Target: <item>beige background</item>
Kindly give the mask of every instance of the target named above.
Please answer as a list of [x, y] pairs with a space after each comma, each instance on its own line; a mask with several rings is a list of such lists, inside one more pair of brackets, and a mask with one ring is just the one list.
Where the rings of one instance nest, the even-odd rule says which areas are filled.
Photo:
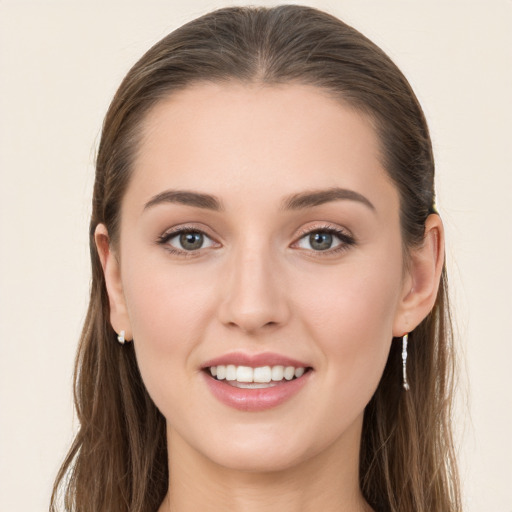
[[[53, 478], [71, 440], [74, 427], [71, 387], [73, 357], [86, 306], [89, 275], [87, 231], [95, 149], [104, 112], [121, 78], [142, 52], [173, 28], [225, 2], [210, 0], [125, 1], [81, 2], [76, 0], [0, 1], [0, 511], [32, 512], [46, 510]], [[438, 204], [448, 232], [448, 256], [462, 359], [461, 391], [456, 426], [459, 438], [466, 512], [512, 512], [512, 337], [509, 330], [512, 314], [512, 98], [512, 0], [401, 0], [340, 0], [305, 2], [337, 14], [383, 47], [408, 76], [424, 107], [431, 126], [438, 164]]]

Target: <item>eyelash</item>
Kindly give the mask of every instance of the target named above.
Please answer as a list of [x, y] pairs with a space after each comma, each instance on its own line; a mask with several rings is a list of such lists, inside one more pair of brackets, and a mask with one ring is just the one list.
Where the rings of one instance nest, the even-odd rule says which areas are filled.
[[183, 226], [170, 231], [166, 232], [157, 238], [157, 244], [164, 246], [167, 251], [171, 254], [183, 257], [188, 258], [199, 256], [200, 249], [193, 251], [180, 250], [172, 246], [168, 243], [171, 239], [184, 234], [198, 233], [209, 239], [213, 241], [212, 237], [209, 236], [204, 230], [191, 226]]
[[315, 257], [326, 257], [342, 253], [356, 244], [355, 239], [345, 231], [339, 228], [328, 225], [323, 226], [316, 226], [312, 229], [307, 228], [301, 231], [296, 241], [293, 245], [297, 244], [302, 239], [315, 233], [327, 233], [335, 236], [339, 239], [340, 243], [332, 249], [328, 249], [324, 251], [317, 251], [304, 249], [314, 253]]
[[[347, 250], [356, 243], [354, 238], [343, 230], [327, 225], [310, 229], [302, 230], [295, 242], [293, 242], [292, 246], [296, 245], [302, 239], [315, 233], [327, 233], [337, 237], [340, 243], [332, 249], [328, 249], [324, 251], [317, 251], [304, 249], [318, 256], [322, 257], [335, 255]], [[187, 258], [199, 256], [201, 249], [189, 251], [177, 249], [169, 244], [169, 240], [181, 235], [191, 233], [197, 233], [202, 235], [211, 240], [213, 240], [206, 232], [198, 228], [185, 226], [166, 232], [157, 238], [157, 244], [164, 246], [167, 251], [172, 254]]]

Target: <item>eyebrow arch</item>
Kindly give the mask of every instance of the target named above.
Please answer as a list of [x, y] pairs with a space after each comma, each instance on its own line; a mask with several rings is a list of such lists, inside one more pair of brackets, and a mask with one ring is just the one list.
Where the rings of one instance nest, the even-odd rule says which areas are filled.
[[167, 190], [152, 197], [144, 206], [144, 210], [148, 209], [163, 203], [176, 203], [194, 207], [217, 211], [221, 211], [224, 209], [219, 199], [214, 196], [207, 194], [182, 190]]
[[282, 208], [286, 210], [299, 210], [322, 205], [329, 202], [341, 200], [349, 200], [359, 202], [368, 207], [370, 210], [375, 211], [375, 206], [364, 196], [359, 193], [352, 190], [335, 187], [324, 190], [308, 191], [295, 194], [285, 199], [283, 202]]

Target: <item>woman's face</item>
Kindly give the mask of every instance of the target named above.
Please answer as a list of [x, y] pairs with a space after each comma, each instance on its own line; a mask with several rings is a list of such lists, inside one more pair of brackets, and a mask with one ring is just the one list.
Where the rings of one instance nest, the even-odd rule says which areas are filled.
[[175, 94], [158, 104], [146, 118], [132, 178], [121, 208], [119, 288], [123, 291], [113, 312], [113, 325], [132, 336], [142, 377], [153, 400], [166, 419], [172, 454], [190, 451], [224, 467], [250, 470], [287, 468], [328, 452], [349, 448], [357, 455], [363, 412], [380, 380], [393, 337], [404, 333], [401, 302], [410, 284], [403, 266], [398, 195], [380, 162], [378, 139], [369, 120], [315, 88], [301, 85], [253, 86], [235, 84], [200, 84]]

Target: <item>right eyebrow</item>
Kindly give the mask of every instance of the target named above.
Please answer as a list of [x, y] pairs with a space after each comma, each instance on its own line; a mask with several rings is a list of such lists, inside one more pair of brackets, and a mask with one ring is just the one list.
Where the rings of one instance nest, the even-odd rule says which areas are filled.
[[207, 194], [182, 190], [167, 190], [154, 196], [145, 204], [144, 209], [145, 210], [164, 203], [176, 203], [194, 207], [216, 211], [220, 211], [224, 210], [221, 202], [217, 197]]
[[329, 202], [343, 200], [349, 200], [358, 202], [364, 205], [374, 212], [376, 210], [374, 205], [363, 195], [353, 190], [335, 187], [324, 190], [316, 190], [303, 192], [296, 194], [294, 194], [285, 200], [282, 207], [285, 209], [298, 210], [318, 206]]

